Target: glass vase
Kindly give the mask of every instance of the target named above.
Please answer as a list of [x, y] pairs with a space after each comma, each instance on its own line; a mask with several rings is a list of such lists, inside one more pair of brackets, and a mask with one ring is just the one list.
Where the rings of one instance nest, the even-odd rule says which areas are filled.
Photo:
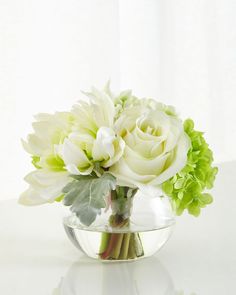
[[120, 261], [135, 260], [153, 255], [167, 242], [172, 232], [175, 221], [174, 215], [168, 198], [159, 194], [150, 197], [148, 192], [138, 191], [134, 190], [133, 194], [129, 194], [130, 188], [121, 188], [123, 192], [122, 199], [112, 192], [110, 196], [106, 199], [106, 207], [91, 225], [87, 226], [81, 223], [79, 219], [73, 214], [64, 218], [64, 227], [67, 234], [72, 243], [80, 250], [90, 257], [104, 261]]

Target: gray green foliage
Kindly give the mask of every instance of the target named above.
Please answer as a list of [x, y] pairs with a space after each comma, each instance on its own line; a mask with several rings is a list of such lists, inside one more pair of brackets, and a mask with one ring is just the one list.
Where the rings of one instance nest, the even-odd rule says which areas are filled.
[[65, 196], [63, 201], [65, 206], [71, 206], [70, 210], [75, 213], [82, 223], [88, 226], [95, 220], [97, 215], [101, 213], [101, 208], [105, 208], [106, 205], [104, 197], [106, 197], [111, 191], [115, 189], [116, 185], [116, 181], [115, 177], [108, 173], [104, 173], [100, 178], [95, 175], [74, 175], [70, 176], [75, 179], [64, 187], [63, 192]]

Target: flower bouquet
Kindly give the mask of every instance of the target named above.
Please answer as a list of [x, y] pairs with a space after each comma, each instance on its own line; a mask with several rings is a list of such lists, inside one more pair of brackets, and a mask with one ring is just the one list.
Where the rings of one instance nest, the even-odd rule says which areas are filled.
[[[108, 83], [102, 91], [92, 88], [92, 92], [84, 93], [86, 97], [73, 106], [71, 112], [57, 112], [53, 114], [42, 113], [35, 116], [36, 120], [33, 124], [34, 133], [29, 135], [27, 141], [22, 141], [25, 149], [32, 157], [32, 163], [36, 169], [24, 178], [30, 187], [20, 196], [19, 203], [26, 205], [40, 205], [45, 203], [62, 202], [65, 206], [69, 206], [72, 213], [70, 217], [64, 221], [66, 230], [73, 243], [92, 256], [86, 248], [94, 247], [95, 257], [104, 260], [127, 260], [147, 256], [155, 251], [144, 250], [152, 240], [158, 245], [158, 241], [149, 237], [149, 242], [144, 241], [145, 233], [149, 230], [160, 230], [166, 227], [162, 224], [153, 224], [153, 228], [138, 230], [132, 219], [132, 207], [135, 200], [144, 200], [140, 209], [141, 214], [145, 209], [145, 204], [149, 199], [145, 195], [152, 194], [160, 200], [168, 200], [171, 205], [171, 210], [180, 216], [184, 210], [195, 216], [199, 215], [201, 209], [212, 202], [212, 196], [204, 190], [212, 188], [217, 171], [217, 167], [212, 167], [213, 158], [212, 153], [201, 132], [195, 130], [193, 121], [189, 119], [183, 122], [179, 117], [174, 108], [148, 98], [139, 99], [133, 95], [131, 91], [125, 91], [115, 96], [111, 91]], [[145, 218], [142, 214], [141, 227], [151, 215], [147, 213]], [[150, 205], [152, 211], [158, 210], [158, 205]], [[96, 232], [96, 240], [94, 237], [88, 241], [92, 232]], [[76, 229], [84, 233], [76, 235]], [[166, 236], [159, 247], [166, 241]], [[102, 216], [107, 216], [105, 222]]]

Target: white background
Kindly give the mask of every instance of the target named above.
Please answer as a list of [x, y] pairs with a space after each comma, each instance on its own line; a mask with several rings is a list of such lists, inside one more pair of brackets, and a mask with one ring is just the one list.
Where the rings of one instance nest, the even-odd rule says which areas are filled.
[[111, 79], [113, 89], [132, 88], [136, 95], [153, 97], [166, 103], [175, 105], [184, 118], [191, 117], [195, 120], [199, 129], [206, 131], [206, 137], [215, 153], [216, 162], [236, 160], [236, 118], [235, 114], [236, 100], [236, 2], [232, 0], [104, 0], [0, 0], [0, 161], [1, 192], [0, 199], [16, 198], [25, 187], [22, 177], [31, 170], [30, 157], [23, 150], [20, 143], [20, 138], [25, 137], [31, 130], [32, 115], [38, 112], [53, 112], [57, 110], [69, 110], [71, 105], [80, 97], [80, 90], [86, 90], [92, 85], [102, 87], [108, 79]]

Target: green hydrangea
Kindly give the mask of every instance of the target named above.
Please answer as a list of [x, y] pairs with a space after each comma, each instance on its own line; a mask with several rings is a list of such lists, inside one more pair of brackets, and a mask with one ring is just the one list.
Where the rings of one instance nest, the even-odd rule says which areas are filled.
[[169, 180], [163, 183], [162, 188], [165, 193], [171, 198], [174, 209], [177, 215], [181, 215], [186, 208], [189, 213], [197, 217], [200, 213], [201, 209], [212, 202], [213, 200], [212, 196], [208, 193], [204, 193], [205, 189], [211, 189], [213, 185], [218, 169], [217, 167], [212, 167], [213, 155], [201, 132], [194, 130], [194, 123], [190, 118], [184, 122], [184, 129], [191, 141], [191, 147], [188, 153], [188, 157], [186, 166], [182, 170]]

